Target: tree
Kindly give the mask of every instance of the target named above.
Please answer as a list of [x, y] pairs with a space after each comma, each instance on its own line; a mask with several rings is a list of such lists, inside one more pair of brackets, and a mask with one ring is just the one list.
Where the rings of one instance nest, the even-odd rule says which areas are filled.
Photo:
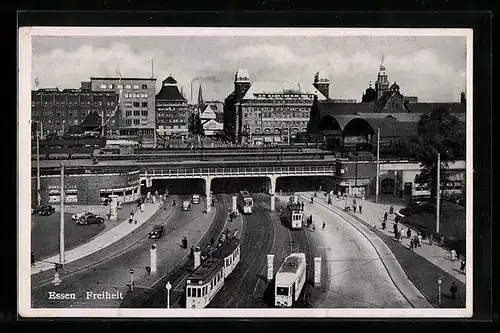
[[204, 130], [200, 117], [198, 113], [192, 113], [189, 115], [188, 122], [188, 128], [189, 132], [198, 137], [198, 142], [200, 142], [200, 136], [204, 136]]
[[446, 180], [446, 175], [445, 171], [448, 166], [448, 162], [453, 162], [465, 156], [465, 134], [463, 126], [453, 114], [446, 108], [442, 107], [438, 107], [426, 114], [422, 115], [417, 125], [417, 135], [411, 138], [408, 145], [410, 156], [416, 159], [421, 163], [422, 169], [414, 181], [420, 183], [426, 183], [430, 185], [431, 193], [431, 199], [435, 199], [437, 194], [436, 188], [437, 182], [437, 154], [441, 153], [441, 182]]

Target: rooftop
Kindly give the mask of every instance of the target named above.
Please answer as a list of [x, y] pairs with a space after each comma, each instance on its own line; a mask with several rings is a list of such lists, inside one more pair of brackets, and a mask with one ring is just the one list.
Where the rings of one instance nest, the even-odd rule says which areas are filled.
[[303, 265], [306, 263], [305, 257], [305, 253], [293, 253], [287, 257], [279, 269], [277, 273], [289, 273], [296, 274], [298, 269]]
[[91, 80], [114, 80], [112, 81], [121, 80], [137, 80], [152, 81], [156, 81], [157, 79], [157, 78], [131, 77], [90, 77]]
[[317, 95], [319, 100], [326, 100], [326, 97], [318, 90], [314, 87], [312, 83], [302, 82], [295, 83], [277, 82], [254, 82], [250, 87], [243, 98], [244, 99], [254, 99], [259, 94], [269, 94], [292, 95]]

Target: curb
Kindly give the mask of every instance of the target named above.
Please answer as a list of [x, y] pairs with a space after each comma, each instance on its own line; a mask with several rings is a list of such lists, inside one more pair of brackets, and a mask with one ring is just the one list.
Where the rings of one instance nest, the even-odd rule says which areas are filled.
[[[335, 213], [341, 218], [346, 221], [363, 235], [369, 242], [375, 250], [377, 254], [381, 260], [383, 265], [395, 287], [399, 290], [401, 294], [410, 305], [414, 308], [416, 307], [412, 303], [401, 290], [397, 283], [396, 283], [394, 279], [381, 256], [377, 248], [363, 231], [360, 230], [355, 224], [348, 220], [344, 217], [337, 211], [342, 211], [338, 208], [334, 206], [331, 208], [327, 206], [321, 201], [317, 201], [319, 205]], [[409, 277], [406, 271], [404, 270], [399, 261], [390, 248], [389, 250], [394, 256], [398, 261], [398, 264], [401, 268], [407, 278], [412, 284], [429, 303], [433, 308], [434, 306], [422, 292], [414, 283]], [[380, 237], [375, 233], [373, 234], [383, 241], [386, 246], [388, 246], [386, 242]], [[351, 214], [346, 213], [349, 217], [354, 218]], [[366, 226], [366, 222], [361, 220], [361, 222]], [[370, 228], [369, 226], [366, 227]]]

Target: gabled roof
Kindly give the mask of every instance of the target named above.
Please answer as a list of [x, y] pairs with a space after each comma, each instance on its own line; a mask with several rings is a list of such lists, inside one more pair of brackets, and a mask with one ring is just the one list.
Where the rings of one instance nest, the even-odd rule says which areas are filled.
[[179, 91], [178, 87], [175, 85], [163, 85], [161, 89], [156, 96], [156, 99], [159, 100], [180, 101], [187, 101], [184, 97]]
[[254, 99], [256, 94], [306, 94], [317, 95], [319, 100], [326, 100], [326, 98], [319, 90], [314, 87], [312, 83], [300, 82], [296, 83], [274, 82], [253, 82], [243, 98], [244, 99]]
[[82, 122], [80, 125], [81, 128], [90, 128], [94, 129], [99, 127], [101, 124], [101, 117], [97, 112], [93, 111], [92, 110]]
[[165, 80], [162, 81], [163, 84], [172, 84], [176, 85], [177, 83], [177, 82], [172, 76], [168, 76]]

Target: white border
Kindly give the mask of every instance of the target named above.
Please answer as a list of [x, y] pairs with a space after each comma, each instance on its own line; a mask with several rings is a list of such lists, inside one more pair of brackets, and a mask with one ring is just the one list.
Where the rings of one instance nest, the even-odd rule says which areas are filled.
[[[473, 195], [473, 81], [472, 74], [473, 56], [472, 41], [473, 33], [472, 29], [407, 29], [361, 28], [193, 28], [115, 27], [25, 27], [18, 30], [18, 81], [19, 95], [18, 124], [19, 128], [18, 137], [18, 195], [19, 209], [18, 231], [18, 313], [24, 317], [113, 317], [130, 318], [153, 317], [231, 317], [318, 318], [339, 318], [343, 317], [358, 318], [389, 318], [393, 317], [410, 318], [422, 317], [429, 318], [472, 317], [473, 255], [472, 249]], [[200, 310], [182, 309], [86, 309], [47, 309], [31, 308], [31, 276], [30, 271], [31, 217], [30, 213], [31, 191], [31, 147], [30, 149], [32, 36], [90, 36], [98, 36], [299, 36], [464, 36], [467, 40], [466, 83], [467, 109], [466, 119], [467, 141], [466, 177], [467, 181], [466, 214], [467, 218], [466, 237], [467, 274], [466, 281], [466, 309], [461, 309], [284, 309], [204, 309]]]

